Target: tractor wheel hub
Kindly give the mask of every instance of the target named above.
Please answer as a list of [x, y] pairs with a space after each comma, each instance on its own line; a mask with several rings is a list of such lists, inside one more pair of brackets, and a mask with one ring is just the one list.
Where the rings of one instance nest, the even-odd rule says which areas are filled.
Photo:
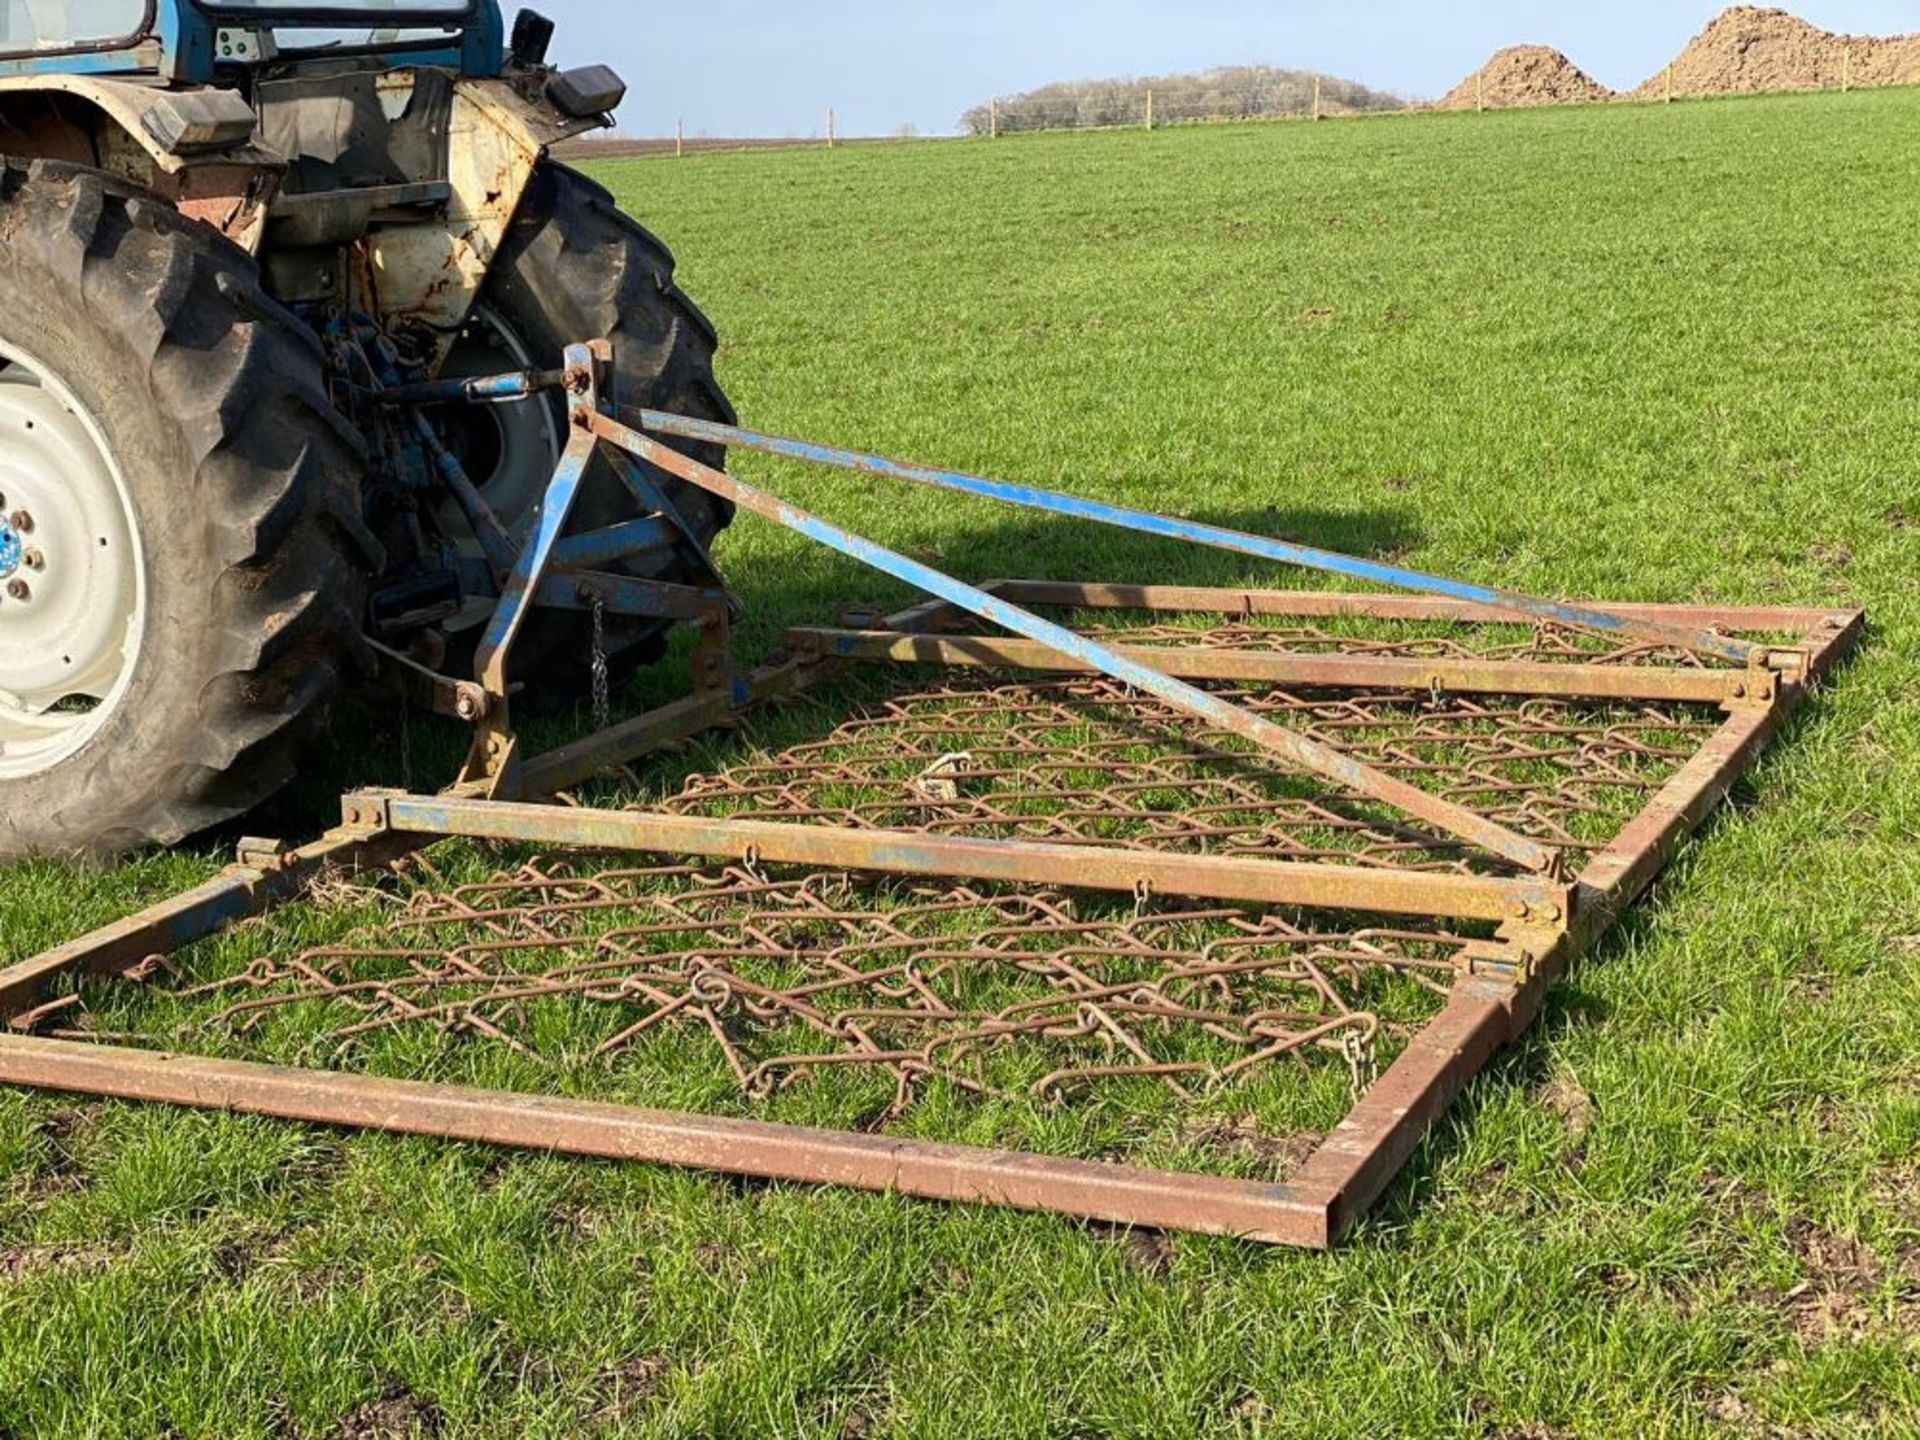
[[97, 733], [128, 688], [145, 626], [145, 576], [131, 504], [99, 427], [58, 380], [35, 362], [0, 345], [0, 755], [0, 780], [36, 774], [65, 760]]

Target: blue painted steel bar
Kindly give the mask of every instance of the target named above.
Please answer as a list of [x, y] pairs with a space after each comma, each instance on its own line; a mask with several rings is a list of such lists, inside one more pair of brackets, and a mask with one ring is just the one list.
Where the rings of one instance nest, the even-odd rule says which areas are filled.
[[1745, 665], [1764, 664], [1769, 649], [1705, 630], [1615, 615], [1496, 588], [1455, 581], [1375, 561], [953, 471], [909, 465], [842, 449], [789, 439], [663, 412], [619, 408], [620, 415], [647, 432], [764, 453], [961, 493], [1406, 590], [1485, 605], [1571, 627], [1661, 644]]
[[[514, 644], [534, 603], [536, 591], [550, 571], [553, 553], [561, 539], [597, 448], [592, 433], [576, 425], [537, 513], [533, 534], [521, 551], [503, 588], [503, 593], [475, 655], [476, 677], [504, 712], [507, 689], [506, 667]], [[592, 377], [595, 373], [595, 357], [587, 347], [575, 346], [567, 351], [568, 369]], [[590, 412], [591, 394], [577, 412], [583, 417]]]
[[601, 530], [565, 537], [555, 547], [551, 561], [556, 570], [597, 569], [614, 563], [668, 550], [675, 544], [676, 528], [668, 521], [657, 516], [623, 523]]
[[570, 446], [547, 490], [535, 532], [515, 564], [475, 657], [477, 676], [492, 694], [506, 694], [505, 664], [539, 587], [547, 576], [553, 548], [577, 498], [591, 454], [590, 447]]
[[723, 588], [678, 586], [629, 576], [601, 572], [563, 571], [556, 568], [544, 576], [533, 590], [534, 604], [544, 608], [581, 610], [589, 607], [597, 600], [608, 614], [655, 620], [698, 621], [731, 601]]
[[593, 416], [593, 434], [651, 464], [810, 539], [1072, 659], [1089, 665], [1225, 732], [1237, 734], [1302, 769], [1385, 804], [1535, 873], [1554, 873], [1561, 866], [1558, 853], [1503, 826], [1281, 726], [923, 564], [856, 535], [682, 454], [604, 415]]

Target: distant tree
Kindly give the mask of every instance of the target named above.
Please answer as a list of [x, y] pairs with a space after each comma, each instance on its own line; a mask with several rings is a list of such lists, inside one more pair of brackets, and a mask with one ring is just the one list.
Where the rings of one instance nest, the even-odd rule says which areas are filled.
[[[1156, 122], [1169, 124], [1252, 119], [1304, 114], [1311, 110], [1315, 73], [1264, 66], [1239, 66], [1191, 74], [1054, 84], [997, 102], [998, 126], [1003, 133], [1057, 129], [1078, 129], [1143, 124], [1148, 94], [1153, 93]], [[1393, 111], [1407, 108], [1404, 98], [1336, 77], [1320, 76], [1322, 110], [1329, 114]], [[995, 106], [983, 104], [967, 111], [960, 122], [964, 130], [977, 136], [990, 133]]]

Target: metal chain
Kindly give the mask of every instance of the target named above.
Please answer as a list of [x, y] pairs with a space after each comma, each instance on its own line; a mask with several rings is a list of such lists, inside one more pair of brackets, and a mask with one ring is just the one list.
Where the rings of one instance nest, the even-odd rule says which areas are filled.
[[412, 705], [404, 692], [400, 696], [398, 705], [400, 721], [399, 737], [401, 785], [410, 792], [414, 787], [411, 732]]
[[743, 865], [607, 869], [590, 857], [528, 863], [456, 886], [420, 859], [422, 883], [389, 911], [343, 939], [292, 958], [270, 953], [241, 973], [180, 992], [180, 998], [226, 1007], [198, 1022], [240, 1039], [289, 1008], [329, 1001], [317, 1018], [337, 1045], [408, 1031], [491, 1041], [529, 1058], [540, 1055], [543, 1005], [564, 1006], [574, 1036], [600, 1031], [590, 1059], [611, 1060], [673, 1030], [714, 1045], [742, 1091], [753, 1100], [832, 1070], [880, 1071], [894, 1079], [896, 1116], [938, 1083], [977, 1096], [1022, 1094], [1051, 1101], [1110, 1081], [1159, 1079], [1180, 1095], [1227, 1087], [1287, 1059], [1342, 1061], [1355, 1085], [1370, 1081], [1381, 1035], [1435, 1015], [1479, 942], [1438, 928], [1359, 932], [1305, 927], [1285, 916], [1153, 900], [1129, 916], [1124, 900], [1069, 902], [1041, 889], [983, 891], [955, 881], [873, 888], [842, 872], [772, 874], [751, 847]]
[[[650, 807], [710, 819], [800, 820], [855, 829], [910, 830], [969, 837], [1250, 856], [1283, 852], [1297, 862], [1476, 872], [1476, 857], [1335, 796], [1303, 795], [1289, 776], [1252, 765], [1172, 728], [1172, 713], [1152, 700], [1131, 700], [1111, 681], [1067, 677], [1006, 684], [979, 677], [887, 697], [885, 708], [851, 719], [823, 738], [688, 781], [682, 793]], [[1305, 733], [1335, 742], [1579, 858], [1597, 852], [1714, 733], [1714, 714], [1698, 707], [1646, 703], [1605, 710], [1550, 698], [1449, 697], [1436, 708], [1423, 691], [1325, 696], [1276, 689], [1243, 698], [1249, 712], [1290, 720]]]
[[596, 595], [591, 605], [591, 657], [590, 661], [593, 719], [596, 730], [605, 730], [611, 725], [610, 669], [605, 647], [605, 602]]

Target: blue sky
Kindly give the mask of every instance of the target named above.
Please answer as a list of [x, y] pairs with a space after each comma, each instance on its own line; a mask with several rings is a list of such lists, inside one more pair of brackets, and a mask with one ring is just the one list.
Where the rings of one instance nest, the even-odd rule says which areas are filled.
[[[951, 131], [963, 110], [995, 93], [1010, 94], [1048, 82], [1257, 62], [1319, 70], [1415, 96], [1436, 97], [1479, 66], [1495, 48], [1516, 43], [1554, 44], [1602, 81], [1619, 89], [1636, 85], [1657, 71], [1722, 7], [1725, 0], [1356, 0], [818, 0], [794, 4], [763, 0], [544, 0], [538, 6], [562, 23], [557, 58], [569, 63], [602, 60], [621, 70], [633, 87], [621, 127], [633, 134], [667, 134], [683, 118], [691, 135], [806, 135], [823, 131], [828, 107], [837, 109], [845, 133], [886, 135], [909, 123], [928, 134]], [[1826, 28], [1865, 34], [1920, 30], [1920, 14], [1911, 0], [1800, 0], [1795, 12]]]

